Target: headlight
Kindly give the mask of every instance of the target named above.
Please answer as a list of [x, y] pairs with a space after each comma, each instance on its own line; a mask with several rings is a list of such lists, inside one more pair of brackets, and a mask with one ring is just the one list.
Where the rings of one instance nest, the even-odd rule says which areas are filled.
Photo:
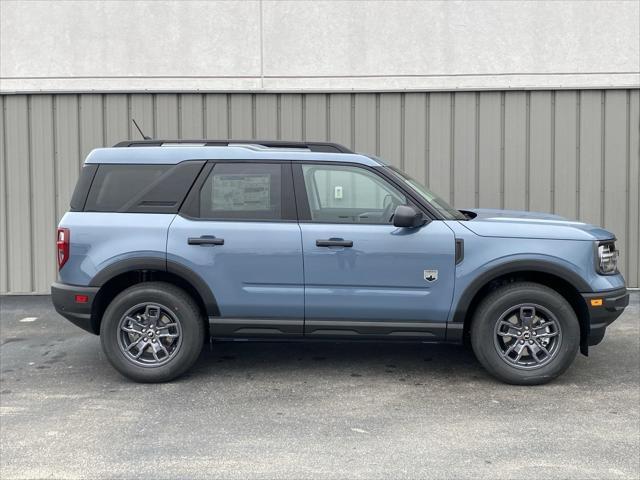
[[617, 263], [619, 252], [616, 250], [614, 241], [605, 241], [597, 244], [597, 261], [596, 268], [598, 272], [603, 275], [608, 275], [617, 273]]

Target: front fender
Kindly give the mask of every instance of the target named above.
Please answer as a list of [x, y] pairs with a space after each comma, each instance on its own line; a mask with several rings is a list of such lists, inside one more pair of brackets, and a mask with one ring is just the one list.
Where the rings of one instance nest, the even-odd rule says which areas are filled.
[[508, 274], [529, 273], [541, 273], [555, 276], [567, 282], [575, 288], [577, 292], [593, 292], [592, 287], [582, 274], [581, 270], [577, 266], [566, 260], [555, 256], [538, 254], [517, 254], [501, 257], [470, 269], [461, 268], [456, 273], [456, 291], [454, 295], [451, 312], [448, 319], [447, 336], [447, 341], [458, 341], [462, 340], [464, 324], [467, 312], [475, 296], [485, 285], [498, 278]]

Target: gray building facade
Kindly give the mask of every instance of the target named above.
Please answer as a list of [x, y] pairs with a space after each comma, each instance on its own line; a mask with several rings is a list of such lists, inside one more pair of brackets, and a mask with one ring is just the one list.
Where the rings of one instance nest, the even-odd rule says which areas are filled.
[[[362, 153], [379, 155], [419, 179], [458, 208], [477, 207], [546, 211], [604, 226], [616, 233], [621, 251], [621, 268], [630, 286], [640, 287], [640, 64], [638, 2], [288, 2], [1, 2], [2, 38], [0, 45], [0, 293], [46, 293], [56, 273], [54, 245], [56, 224], [66, 209], [83, 159], [90, 150], [140, 136], [130, 121], [135, 118], [148, 135], [158, 138], [264, 138], [338, 141]], [[323, 32], [311, 19], [336, 18]], [[148, 19], [134, 33], [129, 19]], [[216, 27], [213, 40], [203, 33], [205, 27]], [[40, 49], [30, 36], [39, 28]], [[161, 36], [156, 29], [168, 27]]]

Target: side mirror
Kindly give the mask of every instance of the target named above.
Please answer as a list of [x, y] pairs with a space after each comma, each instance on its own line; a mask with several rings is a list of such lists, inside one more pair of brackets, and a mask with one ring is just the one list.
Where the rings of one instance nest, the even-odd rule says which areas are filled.
[[395, 227], [408, 228], [414, 228], [422, 226], [424, 223], [424, 217], [422, 212], [417, 212], [414, 208], [405, 205], [401, 205], [396, 208], [393, 217], [393, 224]]

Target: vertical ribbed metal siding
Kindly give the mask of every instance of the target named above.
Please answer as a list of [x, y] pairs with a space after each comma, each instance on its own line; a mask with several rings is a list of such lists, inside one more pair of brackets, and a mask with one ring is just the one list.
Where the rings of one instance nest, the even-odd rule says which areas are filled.
[[435, 191], [459, 207], [475, 206], [550, 211], [604, 226], [617, 234], [622, 252], [621, 265], [630, 286], [639, 286], [640, 142], [640, 91], [636, 90], [535, 91], [428, 93], [278, 94], [111, 94], [9, 95], [1, 97], [0, 160], [0, 292], [46, 292], [55, 275], [54, 254], [54, 227], [67, 208], [82, 160], [92, 148], [111, 145], [125, 138], [140, 138], [129, 120], [134, 117], [151, 136], [158, 138], [267, 138], [327, 140], [341, 142], [359, 151], [379, 155], [425, 182]]

